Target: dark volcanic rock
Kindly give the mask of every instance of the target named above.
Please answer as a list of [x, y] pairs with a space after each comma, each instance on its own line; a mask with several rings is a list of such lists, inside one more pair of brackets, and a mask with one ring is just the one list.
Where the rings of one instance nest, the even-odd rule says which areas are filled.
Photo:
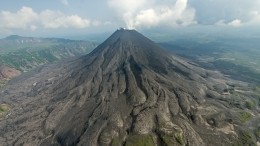
[[[13, 106], [9, 113], [0, 123], [0, 145], [85, 145], [89, 146], [102, 145], [161, 145], [192, 145], [196, 146], [211, 145], [231, 145], [239, 142], [239, 127], [246, 125], [238, 120], [240, 110], [235, 107], [227, 107], [230, 96], [221, 94], [222, 90], [216, 89], [216, 85], [223, 85], [227, 88], [231, 85], [235, 85], [234, 81], [228, 79], [216, 72], [205, 70], [161, 49], [153, 42], [134, 30], [125, 30], [121, 29], [116, 32], [87, 56], [75, 60], [44, 66], [21, 76], [11, 82], [0, 94], [0, 102]], [[251, 138], [249, 143], [255, 143], [255, 136], [250, 134]]]

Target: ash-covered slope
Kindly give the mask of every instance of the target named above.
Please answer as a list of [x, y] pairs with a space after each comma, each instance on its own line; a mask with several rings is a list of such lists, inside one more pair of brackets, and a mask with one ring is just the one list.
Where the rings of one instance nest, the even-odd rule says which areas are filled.
[[[9, 86], [0, 93], [0, 102], [11, 107], [0, 122], [0, 145], [84, 145], [88, 146], [103, 145], [169, 145], [192, 145], [196, 146], [213, 145], [254, 144], [256, 140], [255, 127], [259, 126], [259, 112], [251, 110], [246, 113], [252, 116], [251, 121], [244, 122], [239, 118], [242, 110], [231, 104], [232, 96], [229, 90], [236, 88], [243, 89], [245, 85], [229, 80], [217, 72], [208, 71], [200, 68], [194, 64], [188, 62], [161, 49], [153, 42], [134, 30], [127, 30], [121, 29], [116, 32], [87, 56], [74, 60], [42, 67], [12, 81]], [[254, 128], [247, 128], [247, 123]]]

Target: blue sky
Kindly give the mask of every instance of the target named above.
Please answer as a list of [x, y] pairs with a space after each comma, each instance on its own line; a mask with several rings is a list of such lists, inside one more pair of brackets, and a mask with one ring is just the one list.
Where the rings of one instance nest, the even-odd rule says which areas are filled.
[[182, 30], [192, 31], [193, 26], [202, 30], [211, 27], [212, 29], [216, 28], [225, 30], [230, 29], [242, 30], [246, 28], [252, 30], [260, 28], [260, 0], [173, 0], [88, 0], [47, 0], [43, 1], [35, 0], [0, 0], [0, 37], [2, 37], [13, 34], [32, 36], [48, 36], [53, 37], [57, 36], [70, 35], [74, 36], [79, 35], [107, 32], [111, 32], [120, 27], [124, 27], [132, 29], [136, 29], [142, 31], [152, 31], [157, 29], [164, 28], [171, 30], [181, 29]]

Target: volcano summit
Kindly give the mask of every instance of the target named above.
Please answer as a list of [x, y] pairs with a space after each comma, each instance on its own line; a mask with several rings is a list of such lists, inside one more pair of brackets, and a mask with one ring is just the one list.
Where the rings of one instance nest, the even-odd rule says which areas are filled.
[[[211, 145], [255, 144], [257, 136], [255, 127], [259, 126], [259, 116], [259, 112], [252, 110], [245, 111], [236, 107], [236, 105], [231, 103], [234, 98], [232, 93], [236, 87], [241, 90], [248, 85], [229, 79], [218, 72], [206, 70], [191, 62], [170, 53], [162, 49], [153, 42], [136, 31], [120, 29], [113, 34], [103, 43], [88, 55], [77, 59], [44, 66], [21, 76], [10, 82], [0, 93], [0, 103], [8, 105], [10, 109], [0, 119], [0, 145], [82, 145], [86, 146], [107, 145], [117, 146], [122, 145], [130, 146], [149, 145], [167, 146], [176, 145], [198, 146]], [[241, 113], [249, 117], [246, 121], [241, 120]]]

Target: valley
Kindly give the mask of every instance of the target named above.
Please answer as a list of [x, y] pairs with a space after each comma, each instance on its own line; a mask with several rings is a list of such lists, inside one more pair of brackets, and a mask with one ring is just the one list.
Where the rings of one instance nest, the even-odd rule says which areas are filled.
[[0, 74], [0, 87], [6, 85], [7, 81], [14, 77], [21, 75], [13, 72], [27, 72], [35, 68], [45, 64], [52, 63], [56, 61], [74, 57], [78, 57], [86, 54], [93, 50], [98, 44], [93, 42], [87, 41], [81, 41], [64, 39], [48, 38], [41, 38], [25, 37], [13, 35], [0, 40], [0, 72], [5, 72], [5, 76]]
[[257, 38], [227, 38], [223, 37], [215, 38], [211, 38], [207, 41], [204, 41], [208, 39], [199, 37], [195, 39], [180, 39], [182, 40], [177, 39], [170, 42], [161, 42], [160, 45], [165, 48], [179, 55], [192, 60], [193, 61], [206, 68], [211, 69], [219, 70], [225, 74], [230, 76], [235, 79], [244, 81], [249, 82], [255, 84], [259, 86], [260, 84], [260, 47], [259, 49], [260, 44]]

